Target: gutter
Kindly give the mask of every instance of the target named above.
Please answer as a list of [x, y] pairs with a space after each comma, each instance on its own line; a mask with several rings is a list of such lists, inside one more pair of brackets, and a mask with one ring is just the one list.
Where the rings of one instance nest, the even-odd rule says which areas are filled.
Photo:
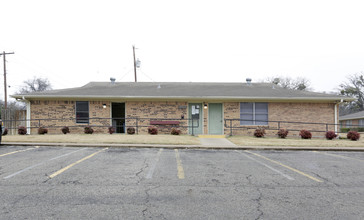
[[58, 96], [45, 95], [41, 96], [37, 95], [28, 95], [24, 96], [20, 95], [12, 95], [11, 97], [18, 99], [24, 97], [27, 99], [58, 99], [68, 100], [73, 99], [96, 100], [94, 99], [101, 100], [121, 100], [119, 99], [126, 100], [191, 100], [212, 101], [210, 100], [219, 101], [240, 101], [244, 100], [267, 101], [289, 101], [293, 102], [302, 101], [327, 102], [334, 102], [336, 103], [342, 101], [353, 101], [356, 99], [348, 97], [344, 99], [341, 97], [306, 97], [284, 97], [280, 98], [274, 97], [249, 97], [243, 96], [239, 97], [235, 96], [166, 96], [106, 96], [91, 96], [87, 95], [69, 96], [64, 95]]

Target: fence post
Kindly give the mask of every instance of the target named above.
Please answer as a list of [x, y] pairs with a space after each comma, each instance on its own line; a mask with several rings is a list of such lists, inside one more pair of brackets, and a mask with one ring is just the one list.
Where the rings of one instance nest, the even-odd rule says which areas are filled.
[[280, 121], [278, 121], [278, 131], [280, 128]]
[[193, 119], [191, 119], [192, 123], [191, 122], [192, 126], [192, 136], [194, 136], [194, 128]]
[[326, 132], [328, 132], [328, 124], [326, 124]]
[[138, 118], [136, 118], [136, 132], [138, 135]]
[[234, 135], [232, 133], [232, 120], [230, 120], [230, 136]]

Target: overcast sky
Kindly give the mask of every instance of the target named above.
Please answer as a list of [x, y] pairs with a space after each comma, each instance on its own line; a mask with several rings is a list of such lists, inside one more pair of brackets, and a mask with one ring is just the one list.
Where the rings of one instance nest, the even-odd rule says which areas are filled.
[[[132, 44], [137, 47], [136, 55], [141, 61], [141, 67], [138, 71], [138, 81], [244, 82], [247, 77], [253, 78], [253, 82], [275, 76], [304, 77], [311, 81], [311, 85], [315, 91], [332, 91], [350, 75], [364, 71], [364, 1], [307, 0], [301, 1], [289, 0], [285, 1], [277, 0], [234, 1], [228, 0], [185, 0], [181, 1], [141, 0], [119, 1], [65, 0], [60, 1], [42, 0], [1, 0], [0, 9], [0, 51], [16, 52], [7, 56], [7, 75], [10, 95], [16, 92], [23, 81], [34, 76], [48, 78], [55, 89], [81, 86], [91, 81], [108, 81], [111, 76], [120, 82], [134, 81]], [[3, 97], [3, 86], [0, 82], [0, 96]]]

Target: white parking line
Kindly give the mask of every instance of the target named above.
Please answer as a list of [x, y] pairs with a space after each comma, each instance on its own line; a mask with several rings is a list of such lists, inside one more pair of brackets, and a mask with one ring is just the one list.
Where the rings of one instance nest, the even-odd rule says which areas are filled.
[[276, 169], [266, 164], [251, 157], [247, 155], [246, 154], [236, 150], [235, 151], [250, 159], [268, 168], [277, 173], [290, 180], [294, 180], [294, 178], [290, 177], [292, 176], [287, 175]]
[[163, 150], [162, 147], [158, 152], [157, 157], [155, 161], [152, 165], [146, 176], [146, 179], [151, 179], [152, 177], [157, 164], [159, 162], [160, 156]]
[[5, 177], [4, 178], [4, 179], [8, 179], [17, 175], [31, 169], [44, 164], [47, 162], [57, 159], [64, 157], [69, 155], [86, 149], [87, 148], [83, 148], [75, 151], [73, 151], [69, 153], [58, 156], [45, 161], [31, 166], [23, 169], [12, 174]]

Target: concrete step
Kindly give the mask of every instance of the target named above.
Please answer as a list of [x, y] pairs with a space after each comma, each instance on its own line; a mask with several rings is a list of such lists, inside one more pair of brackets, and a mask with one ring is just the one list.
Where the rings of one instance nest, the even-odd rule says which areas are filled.
[[226, 138], [226, 136], [224, 135], [198, 135], [199, 138]]

